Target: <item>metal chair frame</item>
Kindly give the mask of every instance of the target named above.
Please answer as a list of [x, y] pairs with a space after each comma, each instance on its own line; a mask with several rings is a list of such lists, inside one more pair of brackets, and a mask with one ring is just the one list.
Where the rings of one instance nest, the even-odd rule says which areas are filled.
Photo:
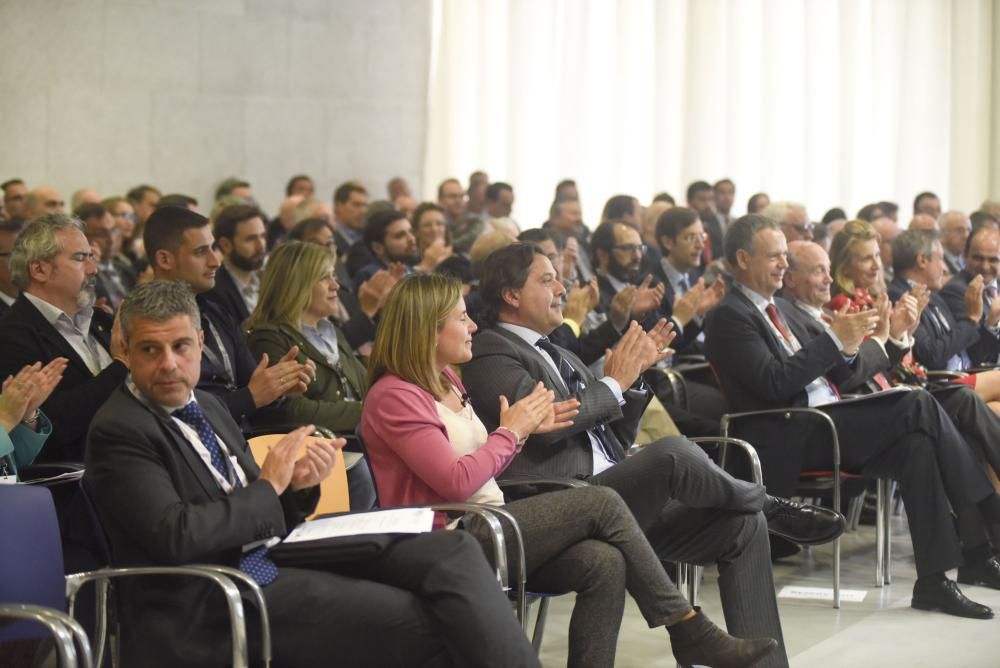
[[[816, 420], [829, 431], [832, 445], [832, 500], [833, 510], [839, 513], [841, 509], [841, 455], [839, 439], [835, 424], [828, 415], [815, 408], [794, 407], [790, 408], [774, 409], [725, 414], [720, 421], [722, 436], [729, 436], [734, 421], [746, 418], [754, 418], [774, 416], [780, 419], [790, 419], [792, 415], [805, 415]], [[880, 587], [891, 583], [890, 559], [891, 555], [891, 501], [894, 484], [890, 479], [877, 478], [877, 504], [875, 586]], [[841, 541], [839, 537], [833, 541], [833, 608], [840, 608]], [[722, 449], [720, 465], [725, 466], [725, 448]]]
[[64, 612], [49, 607], [24, 604], [1, 604], [0, 609], [0, 619], [34, 621], [44, 626], [54, 637], [59, 668], [93, 668], [93, 661], [89, 640], [82, 626], [72, 617]]

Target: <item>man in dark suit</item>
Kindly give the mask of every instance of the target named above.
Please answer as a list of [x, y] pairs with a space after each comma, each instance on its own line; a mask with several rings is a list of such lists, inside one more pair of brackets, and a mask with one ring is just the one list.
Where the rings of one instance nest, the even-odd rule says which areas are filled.
[[979, 339], [967, 349], [971, 365], [996, 365], [1000, 359], [1000, 299], [997, 299], [998, 285], [997, 277], [1000, 272], [1000, 232], [991, 227], [981, 227], [969, 237], [962, 263], [964, 267], [941, 289], [940, 296], [956, 321], [969, 319], [966, 297], [975, 278], [981, 276], [983, 309], [979, 322]]
[[335, 191], [333, 200], [335, 241], [339, 258], [344, 261], [355, 244], [361, 241], [366, 224], [368, 205], [368, 194], [364, 187], [353, 181], [342, 183]]
[[972, 230], [972, 225], [969, 216], [960, 211], [948, 211], [941, 216], [939, 223], [945, 263], [949, 274], [955, 275], [966, 268], [965, 254], [968, 240]]
[[229, 409], [236, 422], [242, 425], [258, 408], [271, 404], [287, 394], [304, 392], [312, 376], [311, 368], [294, 360], [299, 350], [294, 348], [280, 360], [263, 360], [257, 365], [246, 345], [245, 337], [239, 325], [230, 318], [227, 312], [205, 296], [215, 285], [215, 276], [219, 268], [219, 261], [212, 249], [214, 241], [206, 217], [188, 209], [177, 207], [163, 207], [157, 209], [146, 223], [143, 234], [144, 245], [156, 278], [187, 283], [197, 296], [202, 316], [201, 324], [205, 335], [205, 353], [202, 357], [199, 388], [217, 395]]
[[89, 242], [97, 247], [100, 253], [96, 283], [96, 296], [111, 308], [116, 309], [128, 291], [135, 283], [136, 278], [134, 270], [127, 270], [120, 259], [116, 262], [116, 245], [119, 252], [121, 244], [116, 242], [116, 238], [120, 237], [120, 233], [110, 212], [101, 203], [84, 203], [75, 210], [74, 215], [83, 222], [85, 234]]
[[893, 241], [893, 257], [894, 277], [888, 287], [889, 297], [895, 301], [914, 284], [926, 285], [930, 293], [929, 301], [921, 314], [920, 323], [914, 334], [915, 342], [913, 352], [917, 361], [932, 370], [965, 370], [974, 365], [969, 350], [979, 342], [983, 332], [979, 324], [983, 318], [983, 279], [974, 279], [967, 285], [962, 297], [965, 302], [964, 317], [957, 319], [940, 293], [944, 282], [944, 267], [942, 246], [933, 232], [922, 230], [906, 230]]
[[13, 284], [22, 291], [3, 319], [0, 328], [0, 377], [14, 374], [25, 365], [40, 361], [45, 363], [57, 357], [66, 357], [69, 361], [61, 383], [41, 408], [52, 421], [53, 432], [38, 459], [45, 461], [82, 461], [85, 435], [92, 416], [126, 375], [122, 344], [110, 315], [94, 306], [97, 263], [79, 220], [60, 214], [46, 214], [28, 223], [18, 237], [11, 254], [10, 265]]
[[[1000, 501], [983, 471], [947, 416], [930, 394], [921, 390], [881, 393], [862, 400], [841, 403], [827, 373], [855, 357], [865, 336], [873, 332], [878, 320], [878, 312], [835, 313], [827, 333], [803, 343], [792, 334], [773, 300], [787, 270], [786, 239], [775, 221], [756, 214], [739, 219], [729, 230], [725, 254], [735, 281], [732, 289], [708, 319], [705, 352], [716, 370], [733, 411], [740, 411], [800, 406], [814, 406], [831, 416], [839, 433], [843, 468], [875, 476], [890, 476], [899, 480], [914, 546], [918, 579], [914, 586], [913, 608], [940, 610], [955, 615], [983, 619], [992, 617], [991, 609], [968, 600], [944, 572], [963, 563], [963, 556], [977, 559], [969, 568], [992, 569], [985, 528], [1000, 521]], [[761, 454], [766, 477], [786, 485], [805, 469], [823, 469], [832, 466], [830, 452], [806, 445], [768, 457], [767, 447]], [[800, 434], [801, 443], [814, 443], [821, 435], [807, 430]], [[957, 514], [960, 543], [950, 510]]]
[[215, 286], [206, 293], [206, 298], [216, 303], [228, 316], [231, 321], [241, 325], [246, 321], [257, 302], [260, 283], [260, 275], [266, 256], [266, 231], [263, 214], [255, 205], [235, 204], [226, 207], [216, 216], [213, 231], [216, 243], [222, 255], [222, 264], [216, 274]]
[[[879, 303], [879, 321], [873, 334], [861, 344], [853, 361], [834, 368], [829, 375], [842, 393], [870, 394], [888, 389], [890, 372], [914, 344], [907, 331], [918, 321], [919, 308], [916, 297], [908, 293], [903, 295], [890, 310], [888, 302]], [[792, 332], [801, 343], [824, 335], [829, 327], [821, 308], [830, 300], [829, 287], [831, 283], [829, 259], [821, 246], [811, 242], [797, 241], [789, 244], [788, 251], [789, 268], [785, 275], [783, 293], [788, 301], [776, 297], [775, 301]], [[946, 412], [966, 442], [975, 448], [978, 457], [995, 471], [1000, 469], [1000, 419], [972, 388], [962, 383], [945, 382], [928, 384], [927, 389]], [[981, 577], [964, 567], [959, 569], [959, 583], [987, 582], [1000, 589], [1000, 570], [981, 572]]]
[[713, 209], [714, 199], [714, 191], [711, 185], [704, 181], [696, 181], [691, 183], [686, 192], [687, 206], [696, 211], [707, 235], [705, 242], [703, 254], [706, 266], [714, 260], [723, 257], [723, 246], [725, 233]]
[[[516, 243], [493, 253], [485, 262], [481, 287], [484, 328], [473, 339], [473, 359], [463, 367], [463, 379], [477, 413], [489, 430], [499, 425], [497, 394], [514, 401], [528, 394], [539, 381], [554, 391], [558, 401], [576, 397], [581, 405], [570, 429], [531, 436], [503, 475], [527, 474], [548, 477], [576, 477], [613, 488], [623, 497], [659, 555], [666, 560], [719, 563], [721, 591], [728, 630], [739, 637], [782, 637], [770, 569], [765, 514], [784, 532], [811, 543], [832, 540], [842, 529], [842, 518], [827, 511], [802, 507], [767, 496], [762, 486], [736, 480], [710, 462], [704, 452], [683, 437], [668, 437], [649, 445], [633, 456], [624, 457], [633, 442], [638, 420], [651, 395], [641, 380], [641, 372], [658, 359], [664, 320], [649, 335], [633, 322], [613, 352], [605, 358], [604, 377], [598, 379], [573, 353], [552, 344], [546, 336], [562, 322], [561, 299], [564, 289], [547, 257], [532, 245]], [[788, 665], [784, 650], [774, 652], [762, 666]]]
[[[130, 376], [95, 417], [89, 436], [86, 480], [102, 519], [119, 566], [213, 563], [242, 569], [262, 586], [270, 620], [275, 663], [286, 666], [344, 665], [348, 666], [459, 665], [539, 666], [476, 542], [463, 532], [437, 532], [398, 539], [373, 558], [318, 570], [278, 567], [266, 552], [269, 539], [282, 537], [316, 507], [319, 482], [328, 475], [342, 441], [316, 440], [298, 457], [311, 426], [294, 431], [272, 448], [258, 469], [236, 423], [214, 395], [196, 390], [202, 349], [201, 314], [188, 288], [180, 283], [156, 281], [138, 287], [121, 306]], [[223, 666], [230, 653], [222, 602], [202, 580], [144, 578], [123, 582], [120, 593], [128, 613], [122, 616], [122, 655], [124, 664], [148, 666]], [[259, 649], [259, 630], [253, 627], [248, 634], [254, 656]]]
[[18, 296], [18, 289], [11, 280], [10, 265], [10, 257], [18, 234], [23, 226], [23, 221], [0, 221], [0, 318], [8, 311]]

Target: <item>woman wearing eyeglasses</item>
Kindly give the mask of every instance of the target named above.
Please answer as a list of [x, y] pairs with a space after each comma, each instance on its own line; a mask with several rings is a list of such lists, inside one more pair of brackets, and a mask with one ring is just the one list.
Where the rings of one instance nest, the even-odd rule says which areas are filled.
[[[460, 282], [438, 275], [415, 275], [402, 280], [391, 293], [384, 309], [370, 360], [371, 388], [365, 400], [360, 430], [369, 455], [383, 507], [465, 501], [502, 505], [516, 517], [525, 539], [529, 589], [555, 593], [578, 592], [569, 628], [569, 666], [613, 666], [626, 590], [633, 596], [649, 626], [667, 626], [674, 656], [682, 665], [748, 666], [777, 646], [772, 639], [744, 640], [731, 637], [690, 606], [673, 585], [622, 499], [613, 491], [594, 486], [548, 493], [507, 503], [494, 478], [505, 469], [528, 435], [568, 427], [579, 403], [575, 399], [554, 404], [553, 393], [539, 384], [529, 395], [509, 406], [506, 397], [497, 397], [501, 408], [500, 427], [489, 435], [467, 401], [462, 384], [452, 366], [471, 360], [471, 337], [477, 326], [467, 317]], [[488, 545], [475, 520], [467, 528]]]

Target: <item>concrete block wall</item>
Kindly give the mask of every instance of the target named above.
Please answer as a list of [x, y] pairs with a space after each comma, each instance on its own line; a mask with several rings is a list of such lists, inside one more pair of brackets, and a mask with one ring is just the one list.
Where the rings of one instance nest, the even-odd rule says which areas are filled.
[[265, 211], [275, 214], [287, 180], [293, 173], [309, 173], [317, 183], [317, 194], [328, 202], [336, 185], [349, 178], [361, 179], [375, 199], [384, 197], [386, 181], [400, 174], [421, 192], [431, 31], [431, 0], [0, 0], [0, 181], [19, 176], [30, 186], [52, 184], [67, 198], [79, 187], [94, 187], [104, 195], [121, 194], [139, 182], [150, 182], [165, 192], [183, 192], [197, 197], [207, 211], [217, 182], [232, 175], [248, 179]]

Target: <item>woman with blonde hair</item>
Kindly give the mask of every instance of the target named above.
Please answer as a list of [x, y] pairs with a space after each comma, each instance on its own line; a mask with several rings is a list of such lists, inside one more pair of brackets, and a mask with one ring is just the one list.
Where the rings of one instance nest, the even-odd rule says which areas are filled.
[[[502, 505], [517, 518], [525, 542], [529, 588], [552, 593], [578, 592], [570, 623], [568, 665], [573, 666], [613, 666], [626, 589], [633, 596], [649, 626], [667, 626], [675, 659], [683, 665], [748, 666], [773, 650], [777, 642], [771, 639], [743, 640], [729, 636], [688, 604], [669, 580], [661, 564], [621, 497], [609, 488], [590, 486], [543, 494], [507, 503], [495, 480], [518, 452], [527, 436], [569, 427], [580, 403], [575, 399], [554, 403], [554, 393], [539, 382], [531, 393], [512, 405], [500, 395], [500, 426], [489, 434], [472, 409], [462, 384], [452, 367], [471, 359], [471, 336], [477, 327], [467, 316], [460, 282], [440, 275], [416, 275], [403, 279], [393, 290], [384, 309], [370, 360], [370, 390], [365, 400], [360, 431], [366, 444], [382, 507], [465, 501]], [[473, 520], [466, 527], [486, 544], [487, 540], [479, 525]]]
[[272, 252], [262, 278], [258, 303], [247, 322], [249, 348], [258, 360], [266, 353], [271, 360], [279, 360], [295, 345], [300, 350], [296, 360], [302, 363], [311, 362], [315, 368], [315, 376], [305, 392], [259, 411], [254, 417], [255, 426], [314, 424], [336, 432], [353, 432], [361, 418], [361, 401], [367, 388], [365, 367], [352, 350], [342, 331], [328, 319], [338, 311], [337, 292], [339, 285], [334, 274], [335, 256], [326, 246], [290, 240]]
[[[882, 276], [881, 254], [879, 249], [880, 235], [868, 222], [856, 220], [847, 223], [842, 231], [834, 237], [830, 253], [832, 278], [830, 311], [838, 311], [846, 303], [850, 309], [878, 308], [878, 302], [886, 292]], [[991, 370], [968, 375], [955, 381], [970, 386], [981, 399], [996, 413], [1000, 413], [1000, 370]], [[939, 383], [931, 385], [930, 390], [945, 388], [946, 394], [934, 393], [937, 399], [960, 427], [965, 422], [956, 405], [961, 397], [955, 393], [951, 383]], [[907, 350], [913, 346], [912, 336], [920, 324], [920, 314], [927, 306], [927, 287], [920, 286], [910, 290], [919, 302], [918, 311], [915, 322], [902, 343]], [[903, 363], [908, 378], [926, 377], [924, 370], [907, 354]]]

